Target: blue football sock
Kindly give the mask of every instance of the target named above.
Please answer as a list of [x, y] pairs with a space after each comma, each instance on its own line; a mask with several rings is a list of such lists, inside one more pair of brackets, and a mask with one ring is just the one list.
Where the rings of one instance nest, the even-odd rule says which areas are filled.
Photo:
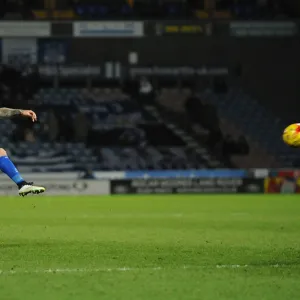
[[0, 170], [13, 180], [17, 185], [24, 181], [24, 180], [20, 174], [19, 173], [17, 169], [10, 159], [6, 156], [1, 156], [0, 159]]

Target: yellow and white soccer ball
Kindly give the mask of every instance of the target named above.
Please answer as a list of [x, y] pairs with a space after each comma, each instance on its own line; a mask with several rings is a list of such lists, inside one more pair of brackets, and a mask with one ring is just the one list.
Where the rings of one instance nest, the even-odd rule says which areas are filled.
[[288, 145], [291, 147], [300, 147], [300, 123], [294, 123], [296, 124], [292, 124], [287, 127], [286, 128], [283, 133], [283, 141]]

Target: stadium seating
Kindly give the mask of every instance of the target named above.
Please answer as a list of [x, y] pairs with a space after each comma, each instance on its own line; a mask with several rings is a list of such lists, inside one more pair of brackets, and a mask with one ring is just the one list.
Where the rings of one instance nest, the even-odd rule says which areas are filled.
[[153, 1], [148, 0], [124, 1], [117, 0], [111, 1], [104, 0], [100, 1], [88, 0], [82, 0], [77, 3], [73, 6], [78, 17], [85, 19], [100, 19], [118, 17], [127, 18], [125, 17], [138, 18], [142, 18], [153, 19], [161, 17], [176, 18], [183, 18], [189, 15], [188, 5], [187, 1], [177, 0]]
[[[16, 125], [15, 120], [0, 120], [1, 132], [7, 133], [2, 135], [2, 142], [6, 147], [12, 158], [21, 171], [64, 171], [81, 170], [85, 168], [92, 168], [96, 170], [109, 170], [172, 169], [194, 169], [224, 167], [226, 166], [209, 154], [205, 147], [195, 142], [183, 131], [172, 124], [164, 121], [159, 115], [159, 110], [145, 108], [122, 93], [120, 89], [97, 88], [92, 90], [69, 88], [48, 88], [39, 90], [29, 102], [29, 106], [38, 112], [39, 122], [33, 128], [33, 140], [27, 140], [23, 138], [14, 138], [13, 129], [23, 127], [23, 125]], [[74, 136], [78, 114], [84, 115], [88, 121], [88, 133], [84, 141], [76, 140]], [[56, 120], [56, 126], [61, 127], [58, 131], [58, 139], [49, 139], [49, 116], [52, 112], [56, 116], [64, 119], [61, 126], [60, 120]]]
[[[184, 113], [184, 104], [186, 99], [190, 94], [190, 89], [162, 89], [157, 100], [161, 107], [180, 115], [181, 122], [162, 116], [162, 109], [156, 106], [143, 106], [128, 97], [118, 88], [95, 88], [91, 90], [71, 88], [41, 88], [30, 101], [28, 105], [38, 111], [40, 122], [34, 126], [34, 141], [14, 138], [16, 129], [20, 127], [14, 120], [1, 120], [2, 144], [7, 145], [8, 150], [16, 163], [22, 170], [35, 171], [80, 170], [84, 167], [92, 167], [99, 170], [107, 170], [170, 169], [208, 168], [221, 167], [228, 165], [221, 159], [216, 159], [206, 148], [203, 141], [196, 139], [192, 132], [188, 131], [183, 121], [189, 122]], [[250, 153], [246, 156], [233, 156], [232, 161], [235, 166], [242, 168], [271, 167], [291, 167], [298, 158], [298, 154], [296, 150], [286, 147], [281, 140], [282, 129], [285, 125], [257, 102], [239, 89], [234, 88], [225, 94], [217, 94], [208, 89], [199, 94], [200, 99], [211, 103], [218, 109], [222, 131], [224, 135], [228, 134], [235, 137], [242, 135], [246, 137], [250, 145]], [[83, 114], [88, 121], [88, 133], [86, 138], [78, 139], [74, 138], [74, 127], [77, 121], [78, 114]], [[51, 131], [54, 137], [49, 138], [48, 125], [50, 111], [65, 117], [64, 123], [57, 122], [56, 126], [63, 126], [63, 130], [56, 129]], [[61, 137], [56, 140], [55, 136]]]
[[282, 141], [282, 131], [286, 124], [270, 112], [267, 108], [263, 106], [257, 101], [245, 93], [244, 93], [242, 89], [235, 88], [230, 90], [227, 94], [217, 94], [208, 89], [200, 95], [200, 97], [212, 103], [218, 107], [220, 113], [235, 126], [240, 129], [243, 133], [257, 143], [261, 148], [265, 150], [269, 157], [276, 160], [276, 165], [282, 167], [289, 167], [293, 166], [293, 162], [297, 159], [298, 154], [296, 150], [287, 147]]
[[[240, 89], [231, 89], [228, 94], [217, 94], [209, 89], [199, 94], [199, 98], [203, 100], [211, 103], [218, 108], [221, 123], [221, 127], [223, 134], [229, 134], [236, 137], [241, 135], [245, 136], [250, 144], [250, 152], [248, 156], [237, 156], [233, 157], [233, 162], [238, 166], [242, 168], [290, 166], [293, 160], [291, 153], [292, 151], [285, 146], [281, 141], [281, 133], [284, 126], [281, 122], [269, 113], [266, 109], [262, 107], [253, 99], [247, 95]], [[184, 113], [184, 103], [187, 97], [190, 93], [188, 89], [162, 89], [161, 93], [158, 99], [159, 103], [171, 110], [180, 113]]]

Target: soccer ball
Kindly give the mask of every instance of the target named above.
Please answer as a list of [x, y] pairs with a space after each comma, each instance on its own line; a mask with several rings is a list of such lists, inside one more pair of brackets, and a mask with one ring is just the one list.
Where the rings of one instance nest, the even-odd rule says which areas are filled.
[[292, 124], [287, 127], [286, 128], [283, 133], [283, 141], [288, 145], [291, 147], [300, 147], [300, 123], [295, 123], [297, 124]]

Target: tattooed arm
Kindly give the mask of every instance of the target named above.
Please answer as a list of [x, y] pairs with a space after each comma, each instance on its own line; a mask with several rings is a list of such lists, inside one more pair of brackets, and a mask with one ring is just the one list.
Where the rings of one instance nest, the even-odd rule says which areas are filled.
[[29, 110], [16, 109], [4, 108], [0, 108], [0, 118], [10, 118], [14, 116], [22, 116], [31, 118], [31, 119], [34, 123], [37, 119], [37, 117], [36, 115], [33, 111]]
[[22, 110], [20, 109], [16, 109], [4, 108], [0, 108], [0, 118], [10, 118], [17, 115], [21, 115], [22, 114]]

